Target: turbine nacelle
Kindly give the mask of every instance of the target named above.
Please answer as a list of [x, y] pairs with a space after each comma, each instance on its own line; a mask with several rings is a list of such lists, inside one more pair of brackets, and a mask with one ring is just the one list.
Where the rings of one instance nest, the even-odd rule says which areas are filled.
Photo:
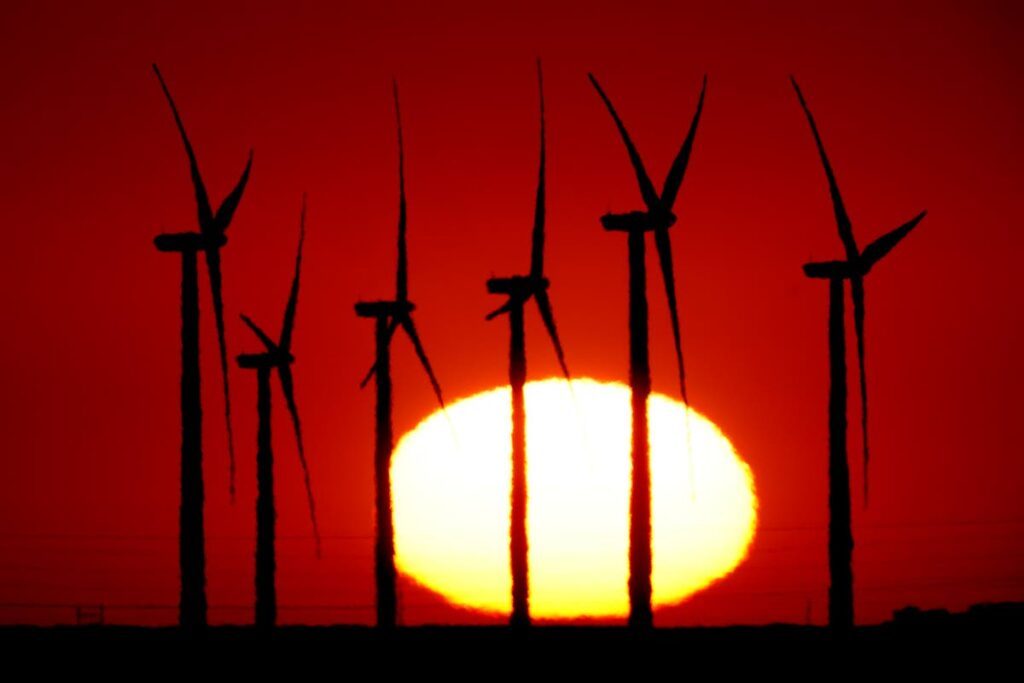
[[276, 350], [274, 351], [256, 354], [241, 354], [236, 357], [239, 367], [245, 369], [276, 368], [292, 364], [296, 360], [292, 354]]
[[621, 214], [609, 213], [604, 215], [599, 219], [602, 225], [607, 231], [640, 232], [645, 232], [662, 229], [668, 229], [676, 223], [676, 216], [670, 211], [661, 210], [653, 212], [649, 211], [637, 211]]
[[523, 301], [528, 299], [538, 291], [545, 290], [549, 287], [550, 283], [546, 277], [530, 275], [517, 275], [506, 277], [496, 277], [488, 279], [486, 284], [488, 292], [492, 294], [505, 295]]
[[402, 319], [410, 316], [416, 307], [411, 301], [389, 301], [382, 300], [378, 301], [358, 302], [355, 305], [356, 314], [360, 317], [369, 318], [387, 318]]
[[857, 271], [848, 261], [828, 261], [826, 262], [813, 262], [805, 264], [803, 268], [805, 275], [810, 278], [827, 279], [848, 279]]
[[863, 259], [859, 259], [855, 261], [840, 261], [812, 262], [804, 265], [803, 269], [807, 277], [819, 279], [849, 279], [853, 277], [864, 277], [869, 273], [874, 263], [868, 262]]
[[225, 246], [228, 238], [222, 233], [218, 234], [189, 232], [183, 233], [167, 233], [161, 234], [154, 238], [154, 243], [159, 252], [186, 252], [191, 251], [196, 252], [211, 249], [219, 249]]
[[553, 316], [548, 324], [548, 317], [552, 316], [550, 309], [550, 303], [546, 293], [550, 283], [548, 279], [540, 275], [521, 275], [502, 278], [489, 278], [486, 284], [489, 293], [508, 296], [506, 303], [486, 316], [485, 320], [492, 320], [497, 317], [508, 312], [514, 307], [523, 305], [532, 298], [536, 299], [557, 348], [559, 344], [555, 338], [557, 335], [551, 330], [554, 324]]

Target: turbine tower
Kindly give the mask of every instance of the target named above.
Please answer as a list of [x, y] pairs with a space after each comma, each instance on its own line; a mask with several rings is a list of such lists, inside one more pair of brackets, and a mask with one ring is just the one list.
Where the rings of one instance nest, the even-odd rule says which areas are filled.
[[392, 413], [392, 384], [390, 368], [390, 341], [399, 326], [406, 333], [428, 377], [439, 404], [445, 407], [441, 389], [432, 369], [414, 324], [412, 316], [415, 307], [408, 295], [408, 272], [406, 238], [407, 214], [404, 173], [404, 153], [397, 83], [393, 83], [393, 89], [398, 137], [399, 172], [398, 260], [395, 298], [391, 300], [357, 302], [355, 306], [356, 314], [360, 317], [375, 319], [376, 362], [360, 385], [364, 387], [371, 377], [376, 377], [375, 494], [376, 527], [375, 564], [377, 625], [382, 628], [393, 628], [397, 621], [397, 580], [394, 557], [393, 512], [391, 502], [390, 466], [393, 448]]
[[182, 440], [181, 451], [181, 487], [179, 554], [181, 588], [178, 623], [185, 629], [205, 628], [207, 620], [204, 525], [203, 519], [204, 489], [202, 467], [202, 432], [199, 355], [199, 312], [197, 254], [201, 251], [205, 257], [212, 294], [219, 344], [220, 360], [223, 382], [230, 465], [232, 499], [234, 495], [235, 466], [221, 286], [220, 249], [227, 245], [226, 231], [240, 202], [250, 174], [252, 159], [251, 150], [240, 180], [214, 213], [194, 153], [175, 103], [155, 63], [153, 68], [168, 102], [187, 154], [198, 211], [199, 232], [159, 234], [154, 241], [159, 252], [180, 252], [182, 261], [181, 309], [182, 325], [181, 329], [182, 367], [181, 390]]
[[879, 238], [860, 251], [853, 235], [852, 224], [844, 206], [837, 182], [813, 117], [796, 81], [790, 78], [811, 129], [827, 179], [837, 227], [846, 255], [846, 260], [808, 263], [803, 268], [807, 277], [829, 280], [829, 308], [828, 321], [830, 372], [829, 418], [829, 502], [830, 506], [829, 545], [830, 586], [829, 593], [829, 625], [835, 632], [848, 633], [854, 626], [852, 558], [853, 546], [851, 515], [851, 499], [847, 450], [847, 405], [845, 303], [844, 280], [850, 282], [859, 365], [864, 467], [864, 495], [867, 502], [869, 449], [867, 424], [868, 406], [865, 364], [864, 323], [865, 316], [864, 278], [874, 266], [917, 226], [927, 213], [922, 212], [904, 224]]
[[549, 282], [543, 273], [545, 206], [545, 130], [543, 84], [540, 62], [538, 60], [538, 83], [540, 95], [540, 161], [532, 241], [530, 270], [528, 274], [487, 280], [487, 288], [490, 293], [509, 297], [507, 302], [487, 316], [488, 321], [502, 314], [508, 314], [511, 328], [509, 363], [509, 375], [511, 388], [512, 442], [511, 520], [510, 525], [510, 559], [512, 579], [512, 611], [510, 621], [511, 626], [526, 626], [530, 625], [528, 578], [527, 483], [526, 420], [524, 393], [526, 368], [524, 321], [524, 307], [531, 298], [535, 301], [544, 324], [551, 339], [564, 376], [570, 379], [547, 291]]
[[622, 139], [637, 178], [645, 209], [622, 214], [606, 214], [600, 218], [605, 231], [627, 232], [629, 271], [630, 382], [632, 401], [632, 474], [630, 508], [630, 567], [629, 586], [630, 606], [629, 625], [635, 628], [653, 627], [652, 595], [651, 506], [651, 488], [647, 409], [648, 398], [651, 391], [646, 284], [645, 232], [653, 232], [670, 312], [681, 397], [689, 410], [681, 343], [681, 339], [669, 229], [677, 220], [672, 210], [686, 172], [703, 107], [707, 81], [705, 76], [695, 114], [686, 137], [667, 174], [660, 195], [656, 190], [626, 129], [610, 100], [594, 76], [589, 73], [589, 78], [608, 110]]
[[283, 320], [279, 341], [275, 342], [247, 316], [242, 315], [242, 319], [266, 348], [262, 353], [238, 355], [237, 361], [240, 368], [256, 370], [258, 391], [257, 476], [258, 494], [256, 506], [257, 532], [255, 582], [255, 621], [258, 628], [267, 629], [275, 626], [277, 613], [276, 586], [275, 580], [276, 568], [275, 532], [276, 520], [271, 423], [270, 379], [272, 371], [276, 369], [293, 424], [318, 556], [320, 552], [320, 539], [308, 466], [304, 450], [300, 420], [294, 393], [294, 383], [291, 366], [295, 359], [290, 352], [298, 299], [303, 246], [305, 234], [306, 201], [303, 196], [299, 242], [292, 285]]

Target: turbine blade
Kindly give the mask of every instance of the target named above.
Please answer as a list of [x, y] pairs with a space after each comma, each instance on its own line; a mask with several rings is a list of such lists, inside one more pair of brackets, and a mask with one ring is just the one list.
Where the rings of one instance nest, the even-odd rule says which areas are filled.
[[249, 179], [253, 158], [253, 153], [250, 149], [247, 163], [238, 182], [232, 191], [227, 195], [218, 209], [213, 224], [215, 227], [214, 232], [218, 234], [223, 234], [227, 229], [239, 204]]
[[705, 74], [696, 110], [687, 135], [666, 177], [661, 196], [661, 202], [665, 209], [671, 210], [674, 204], [685, 175], [703, 108], [704, 104], [707, 82], [707, 78]]
[[553, 344], [559, 364], [566, 379], [571, 380], [570, 373], [568, 369], [563, 348], [560, 341], [555, 321], [549, 296], [545, 289], [538, 289], [534, 295], [541, 317]]
[[[364, 388], [372, 378], [376, 371], [376, 363], [374, 363], [369, 370], [360, 383], [360, 389]], [[388, 339], [389, 343], [398, 325], [398, 321], [392, 321], [388, 331]]]
[[212, 295], [217, 331], [223, 384], [230, 467], [230, 488], [233, 497], [235, 487], [235, 455], [234, 451], [228, 369], [226, 340], [223, 307], [221, 270], [219, 249], [215, 247], [204, 249]]
[[297, 445], [297, 450], [303, 473], [308, 505], [318, 558], [321, 552], [321, 539], [318, 526], [315, 503], [308, 464], [305, 454], [301, 428], [301, 424], [294, 394], [294, 383], [290, 365], [284, 364], [278, 366], [279, 378], [291, 417], [295, 433]]
[[367, 385], [374, 375], [376, 371], [376, 362], [371, 367], [367, 373], [360, 382], [359, 386], [361, 390]]
[[906, 223], [879, 238], [865, 247], [861, 257], [865, 273], [893, 249], [898, 243], [910, 233], [925, 216], [927, 212], [923, 211]]
[[684, 362], [681, 344], [681, 335], [675, 286], [674, 269], [669, 232], [667, 228], [655, 229], [655, 241], [664, 283], [670, 315], [681, 396], [685, 409], [685, 441], [691, 500], [696, 500], [696, 485], [692, 446], [690, 403], [688, 397]]
[[865, 313], [864, 282], [862, 276], [858, 275], [850, 279], [852, 296], [860, 380], [861, 416], [862, 439], [863, 445], [863, 493], [866, 506], [869, 493], [868, 476], [869, 459], [870, 453], [868, 431], [868, 400], [865, 361], [865, 344], [864, 327]]
[[540, 155], [539, 170], [532, 243], [530, 275], [540, 278], [543, 273], [545, 215], [546, 211], [545, 202], [545, 190], [546, 140], [545, 111], [543, 87], [543, 79], [540, 60], [538, 59], [537, 66], [540, 108]]
[[398, 139], [399, 163], [399, 186], [400, 193], [398, 227], [398, 260], [396, 281], [396, 301], [408, 301], [408, 271], [406, 235], [407, 227], [407, 210], [405, 188], [404, 161], [404, 148], [397, 81], [393, 81], [393, 91]]
[[626, 148], [638, 180], [639, 187], [643, 200], [649, 211], [654, 211], [658, 209], [661, 202], [645, 169], [642, 161], [624, 125], [611, 102], [592, 73], [587, 75], [605, 104], [614, 121]]
[[205, 230], [213, 224], [213, 216], [207, 192], [198, 167], [197, 159], [174, 101], [157, 65], [153, 63], [153, 69], [159, 81], [161, 87], [169, 104], [188, 157], [191, 175], [197, 206], [200, 229]]
[[400, 323], [413, 345], [416, 353], [428, 377], [436, 397], [442, 409], [446, 409], [446, 407], [440, 386], [434, 373], [418, 335], [414, 324], [411, 317], [407, 315], [402, 318]]
[[306, 202], [306, 197], [304, 193], [300, 218], [300, 232], [294, 274], [288, 301], [283, 320], [279, 347], [287, 354], [290, 350], [291, 340], [294, 327], [299, 290], [303, 248], [305, 236]]
[[791, 76], [791, 81], [799, 100], [801, 106], [807, 117], [822, 162], [829, 186], [837, 227], [847, 255], [847, 260], [854, 261], [860, 256], [854, 237], [850, 220], [843, 203], [836, 179], [813, 117], [795, 78]]
[[660, 263], [668, 304], [673, 334], [675, 352], [682, 400], [688, 406], [689, 404], [686, 387], [683, 357], [681, 346], [681, 335], [675, 286], [674, 270], [670, 239], [667, 227], [654, 230], [656, 247]]
[[268, 335], [250, 318], [246, 314], [241, 314], [241, 318], [246, 325], [251, 329], [264, 345], [268, 352], [272, 352], [276, 351], [278, 347]]
[[507, 302], [499, 308], [493, 311], [484, 318], [489, 321], [507, 312], [511, 309], [512, 305], [512, 298], [510, 297]]

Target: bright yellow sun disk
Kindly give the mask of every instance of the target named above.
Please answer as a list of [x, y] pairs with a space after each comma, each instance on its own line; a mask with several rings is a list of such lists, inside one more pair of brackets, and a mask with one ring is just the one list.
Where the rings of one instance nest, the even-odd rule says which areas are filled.
[[[526, 384], [529, 510], [528, 519], [531, 614], [537, 618], [609, 617], [628, 614], [628, 521], [630, 478], [630, 391], [626, 385], [573, 379], [571, 393], [565, 380], [550, 379]], [[509, 551], [511, 422], [510, 388], [502, 387], [461, 400], [448, 407], [449, 421], [437, 411], [399, 440], [392, 464], [397, 566], [405, 574], [458, 604], [490, 612], [511, 612]], [[677, 603], [729, 573], [744, 559], [755, 532], [757, 503], [751, 471], [716, 425], [692, 409], [687, 421], [684, 404], [654, 393], [648, 403], [652, 470], [653, 546], [653, 600], [656, 606]], [[691, 431], [687, 458], [687, 423]]]

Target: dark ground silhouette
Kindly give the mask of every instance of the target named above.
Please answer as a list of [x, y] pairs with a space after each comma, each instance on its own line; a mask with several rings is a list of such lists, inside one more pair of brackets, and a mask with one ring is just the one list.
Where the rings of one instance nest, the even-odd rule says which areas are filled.
[[[653, 629], [640, 632], [629, 627], [547, 626], [523, 630], [506, 626], [476, 627], [428, 626], [386, 630], [357, 626], [282, 626], [269, 633], [252, 627], [218, 626], [207, 629], [200, 638], [174, 627], [158, 628], [106, 626], [56, 627], [0, 627], [0, 640], [18, 653], [33, 652], [28, 646], [77, 645], [117, 647], [101, 664], [106, 672], [140, 649], [125, 650], [124, 644], [171, 645], [179, 655], [181, 646], [257, 642], [277, 649], [301, 648], [302, 660], [322, 652], [327, 665], [349, 667], [365, 662], [374, 667], [385, 661], [389, 670], [454, 672], [462, 668], [476, 675], [497, 673], [496, 665], [506, 667], [537, 661], [539, 671], [555, 675], [563, 671], [577, 675], [588, 669], [608, 674], [609, 667], [626, 664], [632, 670], [679, 666], [684, 657], [688, 666], [707, 660], [711, 672], [727, 675], [747, 666], [761, 674], [776, 667], [790, 676], [802, 670], [815, 670], [814, 660], [836, 661], [846, 672], [877, 661], [886, 678], [898, 676], [896, 666], [906, 666], [917, 679], [923, 670], [962, 660], [976, 672], [1004, 659], [1013, 666], [1018, 659], [1024, 603], [977, 605], [962, 613], [911, 608], [897, 611], [893, 620], [880, 625], [860, 626], [841, 639], [825, 626], [780, 625]], [[229, 651], [233, 670], [253, 658], [237, 658], [232, 650], [202, 648], [204, 656]], [[82, 659], [72, 658], [77, 669], [83, 665]], [[298, 660], [288, 660], [291, 674]]]
[[377, 597], [377, 626], [390, 629], [397, 624], [397, 577], [394, 558], [394, 535], [391, 496], [390, 466], [393, 446], [392, 405], [392, 384], [390, 370], [390, 341], [399, 326], [407, 334], [426, 373], [441, 408], [445, 406], [440, 386], [430, 364], [412, 319], [415, 306], [408, 296], [408, 265], [406, 240], [407, 210], [405, 191], [404, 152], [397, 83], [393, 89], [398, 137], [399, 161], [399, 187], [398, 256], [395, 300], [359, 302], [354, 306], [357, 316], [375, 319], [375, 363], [362, 383], [363, 387], [372, 376], [376, 376], [376, 432], [374, 468], [375, 476], [376, 541], [375, 546], [375, 574]]
[[205, 588], [204, 494], [202, 467], [202, 417], [199, 360], [199, 316], [197, 254], [202, 250], [206, 259], [217, 327], [224, 393], [231, 473], [231, 491], [233, 497], [235, 470], [221, 285], [220, 250], [227, 242], [226, 231], [239, 204], [250, 175], [252, 152], [237, 184], [214, 213], [211, 207], [194, 152], [175, 104], [158, 68], [152, 65], [171, 109], [188, 157], [198, 212], [199, 232], [163, 234], [154, 239], [157, 249], [163, 252], [179, 252], [182, 256], [181, 332], [182, 354], [181, 403], [182, 427], [182, 442], [180, 530], [180, 565], [181, 579], [180, 622], [183, 627], [198, 628], [205, 626], [207, 608]]
[[795, 79], [790, 79], [809, 122], [827, 179], [838, 231], [846, 252], [846, 260], [805, 264], [804, 271], [809, 278], [829, 279], [829, 324], [830, 391], [829, 398], [829, 566], [830, 570], [829, 621], [833, 629], [847, 632], [854, 626], [854, 610], [852, 566], [853, 542], [851, 519], [851, 501], [847, 447], [847, 397], [845, 331], [845, 296], [844, 281], [850, 281], [854, 313], [862, 408], [865, 504], [867, 500], [869, 450], [867, 423], [868, 407], [865, 368], [864, 325], [865, 310], [863, 282], [870, 269], [906, 236], [926, 216], [924, 212], [859, 251], [853, 234], [852, 225], [843, 203], [836, 179], [813, 117]]
[[648, 308], [646, 289], [645, 233], [653, 231], [670, 312], [682, 400], [688, 405], [670, 238], [668, 231], [676, 219], [672, 209], [684, 178], [703, 107], [707, 81], [705, 76], [696, 110], [688, 133], [667, 175], [660, 195], [656, 192], [629, 134], [611, 102], [594, 76], [590, 75], [590, 79], [612, 117], [630, 158], [646, 209], [623, 214], [606, 214], [600, 218], [605, 230], [626, 232], [628, 240], [629, 274], [630, 385], [632, 398], [632, 478], [630, 508], [630, 570], [629, 574], [630, 624], [641, 629], [653, 626], [651, 574], [652, 568], [651, 535], [651, 488], [647, 411], [647, 403], [651, 388], [648, 335]]
[[527, 517], [527, 473], [526, 420], [524, 389], [526, 378], [526, 365], [524, 319], [524, 306], [530, 299], [534, 299], [553, 345], [564, 376], [569, 380], [570, 376], [547, 292], [549, 281], [544, 277], [543, 268], [545, 213], [545, 177], [546, 149], [543, 83], [540, 61], [537, 62], [540, 109], [540, 162], [531, 251], [531, 262], [529, 274], [500, 278], [492, 278], [487, 281], [487, 288], [490, 293], [507, 296], [508, 300], [504, 305], [487, 316], [488, 321], [507, 312], [510, 323], [509, 375], [511, 388], [512, 444], [511, 518], [510, 527], [510, 559], [512, 578], [512, 611], [509, 623], [514, 626], [530, 625]]
[[258, 401], [257, 470], [258, 494], [256, 508], [257, 528], [255, 586], [256, 599], [255, 620], [257, 627], [268, 628], [275, 626], [277, 614], [275, 571], [276, 567], [275, 534], [276, 519], [271, 432], [271, 412], [270, 379], [272, 371], [276, 369], [293, 424], [300, 463], [302, 468], [313, 530], [318, 556], [320, 552], [320, 539], [307, 459], [304, 450], [300, 420], [294, 392], [294, 383], [291, 367], [295, 357], [291, 354], [291, 343], [297, 308], [303, 247], [305, 236], [306, 202], [303, 196], [299, 240], [293, 279], [283, 319], [280, 338], [276, 343], [246, 315], [241, 316], [265, 347], [264, 353], [239, 355], [237, 359], [240, 368], [257, 370]]

